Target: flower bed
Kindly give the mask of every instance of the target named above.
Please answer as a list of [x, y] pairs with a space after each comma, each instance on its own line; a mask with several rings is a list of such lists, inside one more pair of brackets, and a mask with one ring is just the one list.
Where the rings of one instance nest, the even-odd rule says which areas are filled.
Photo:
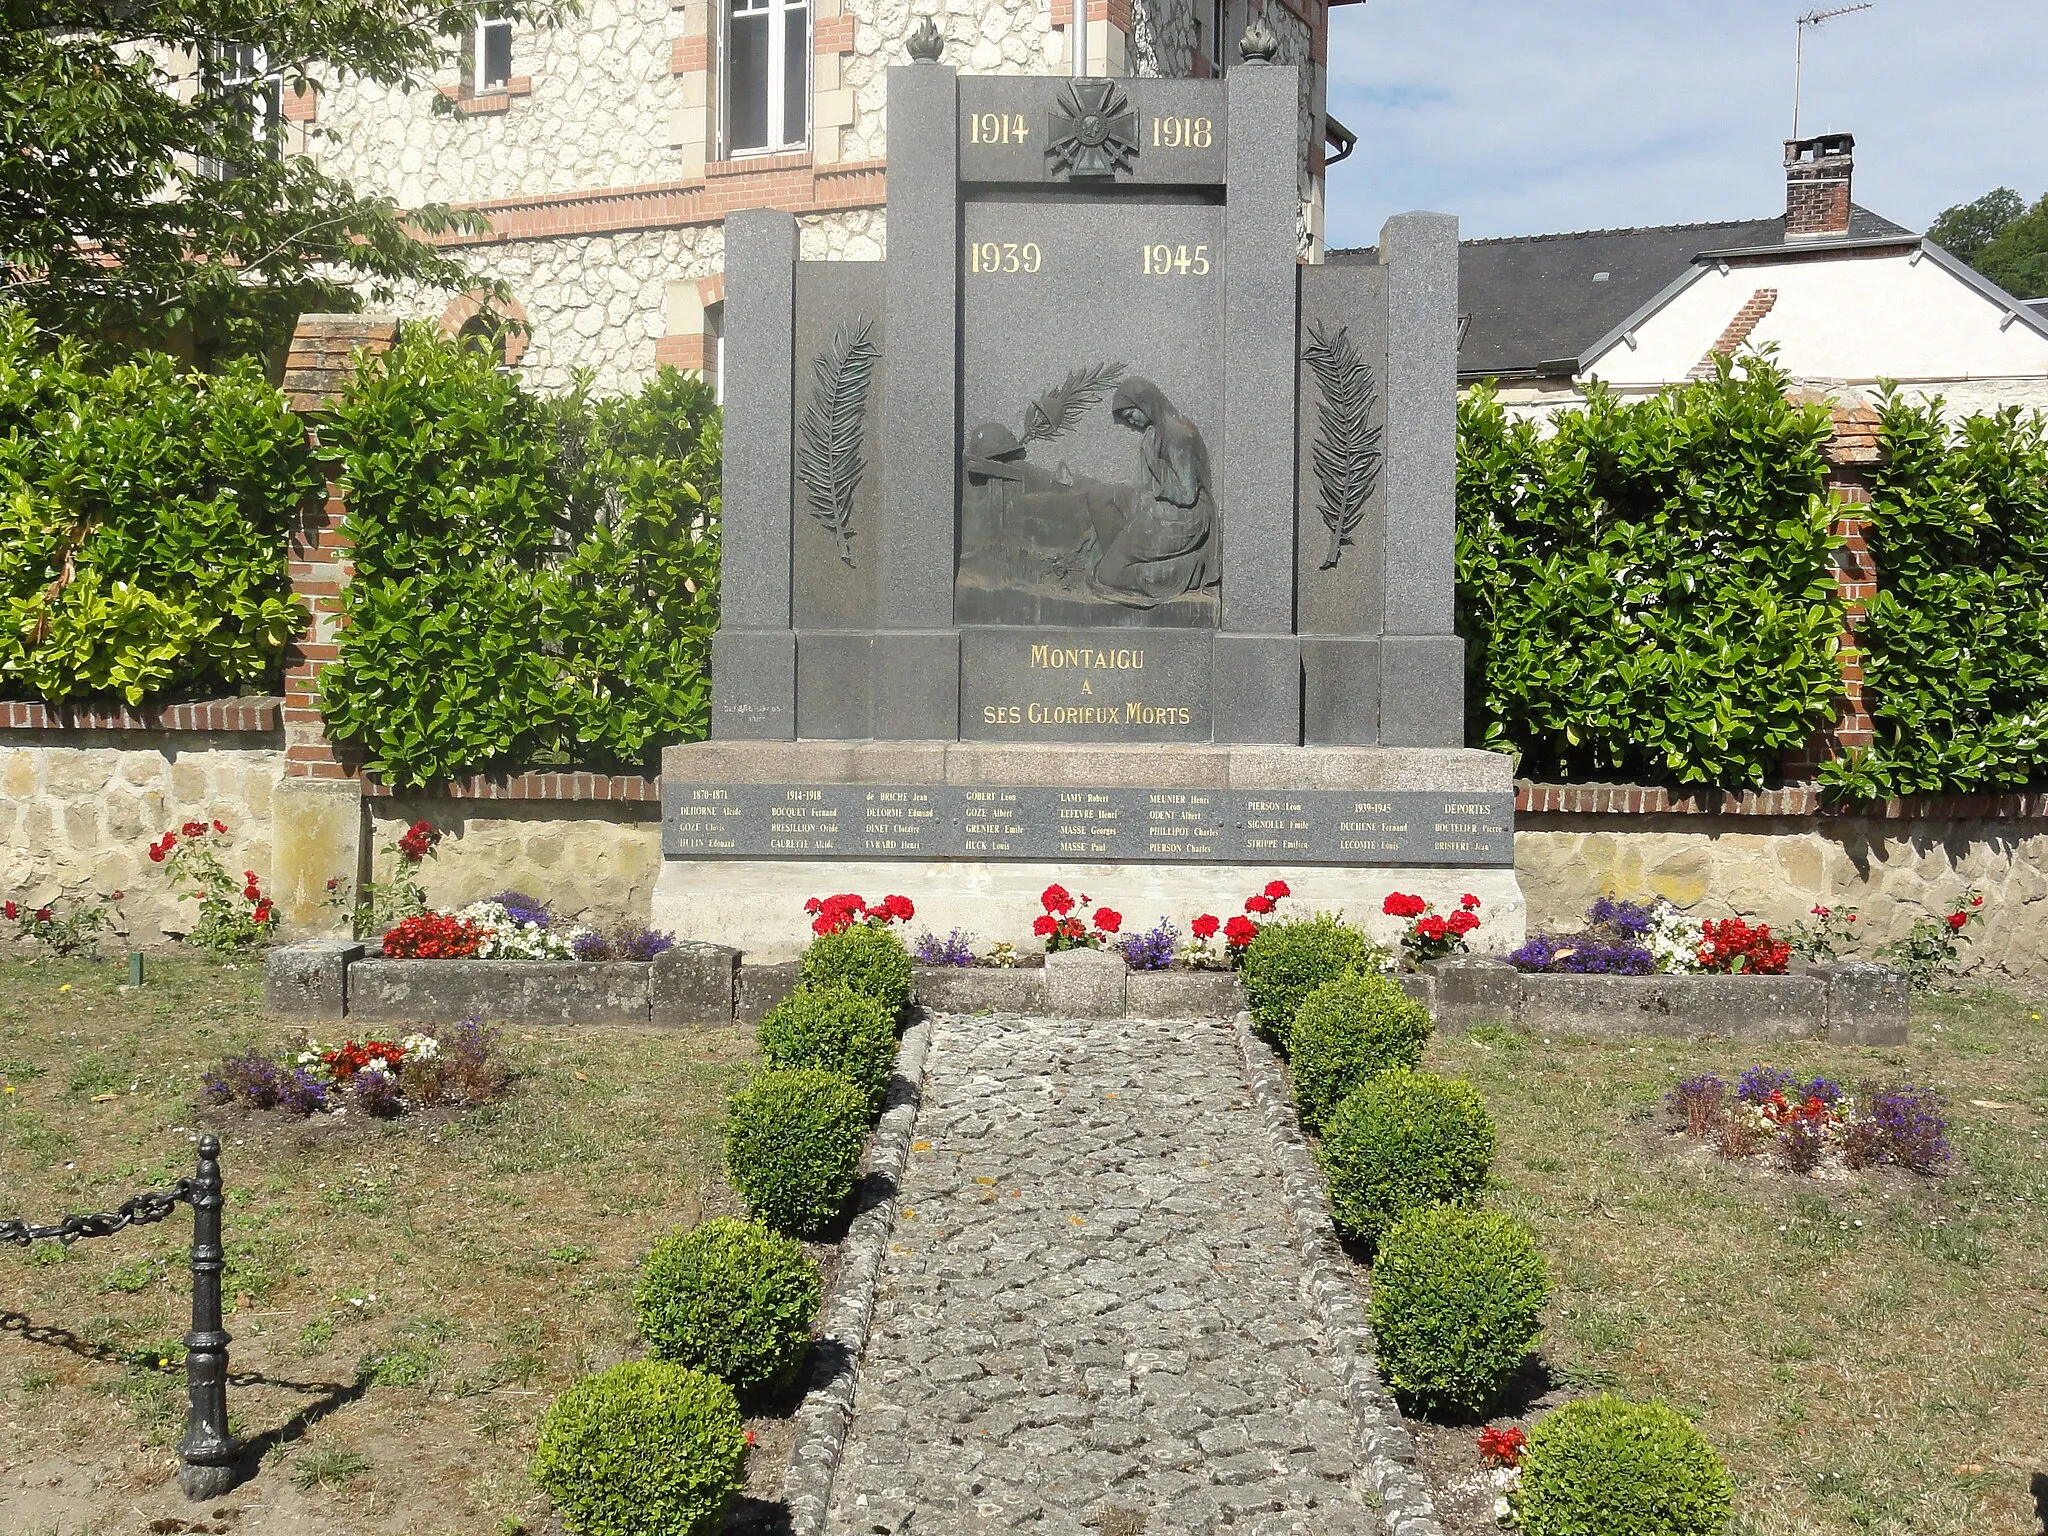
[[1666, 1097], [1666, 1108], [1681, 1134], [1713, 1147], [1723, 1158], [1742, 1159], [1771, 1155], [1786, 1171], [1810, 1175], [1826, 1169], [1860, 1170], [1880, 1165], [1895, 1166], [1925, 1175], [1937, 1174], [1950, 1158], [1944, 1100], [1936, 1090], [1909, 1084], [1873, 1084], [1851, 1095], [1841, 1083], [1818, 1076], [1803, 1084], [1790, 1072], [1757, 1063], [1741, 1073], [1732, 1089], [1715, 1073], [1699, 1074], [1679, 1082]]
[[492, 1031], [472, 1017], [454, 1025], [393, 1038], [373, 1035], [329, 1045], [312, 1040], [283, 1058], [252, 1050], [223, 1060], [202, 1079], [200, 1102], [217, 1107], [236, 1105], [301, 1117], [317, 1114], [343, 1115], [352, 1110], [383, 1120], [445, 1104], [477, 1104], [503, 1095], [511, 1080]]

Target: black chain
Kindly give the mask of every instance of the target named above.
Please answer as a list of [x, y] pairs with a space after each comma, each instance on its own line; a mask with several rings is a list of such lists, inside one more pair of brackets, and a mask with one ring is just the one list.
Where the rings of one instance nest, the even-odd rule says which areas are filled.
[[112, 1235], [131, 1225], [146, 1225], [166, 1220], [181, 1203], [190, 1203], [194, 1180], [186, 1177], [166, 1191], [146, 1191], [126, 1201], [114, 1211], [87, 1215], [67, 1214], [55, 1225], [38, 1226], [16, 1219], [0, 1219], [0, 1244], [27, 1246], [36, 1241], [52, 1239], [68, 1245], [80, 1239]]

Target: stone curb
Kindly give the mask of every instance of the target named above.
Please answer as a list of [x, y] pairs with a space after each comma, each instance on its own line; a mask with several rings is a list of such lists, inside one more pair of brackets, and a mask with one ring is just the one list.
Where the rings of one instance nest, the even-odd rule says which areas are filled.
[[823, 1536], [832, 1483], [852, 1422], [859, 1363], [871, 1324], [882, 1263], [896, 1216], [898, 1193], [910, 1152], [912, 1134], [921, 1103], [925, 1062], [934, 1027], [928, 1013], [907, 1030], [900, 1044], [886, 1106], [875, 1132], [862, 1182], [877, 1190], [870, 1202], [852, 1219], [841, 1248], [838, 1272], [821, 1314], [805, 1395], [795, 1415], [796, 1436], [783, 1488], [791, 1536]]
[[1416, 1447], [1375, 1365], [1375, 1339], [1349, 1276], [1350, 1262], [1337, 1243], [1329, 1213], [1327, 1187], [1303, 1137], [1275, 1054], [1252, 1031], [1249, 1014], [1239, 1013], [1233, 1023], [1243, 1062], [1275, 1149], [1305, 1271], [1305, 1283], [1343, 1383], [1346, 1400], [1358, 1424], [1365, 1467], [1382, 1501], [1381, 1518], [1389, 1536], [1444, 1536], [1428, 1486], [1415, 1466]]

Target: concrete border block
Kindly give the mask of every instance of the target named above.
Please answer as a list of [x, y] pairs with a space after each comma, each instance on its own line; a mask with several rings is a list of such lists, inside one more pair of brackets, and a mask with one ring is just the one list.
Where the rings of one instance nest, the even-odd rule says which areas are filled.
[[451, 1022], [470, 1017], [530, 1025], [646, 1025], [649, 1021], [649, 962], [550, 962], [515, 960], [431, 960], [375, 959], [352, 963], [347, 978], [349, 1018], [379, 1022]]
[[1046, 978], [1042, 967], [934, 967], [917, 967], [913, 985], [913, 1001], [932, 1013], [971, 1014], [987, 1012], [1037, 1014], [1045, 1008]]
[[1044, 1009], [1049, 1016], [1076, 1019], [1125, 1017], [1128, 1006], [1128, 969], [1121, 953], [1083, 948], [1047, 955], [1044, 970]]
[[1630, 976], [1529, 973], [1521, 975], [1521, 1026], [1532, 1031], [1604, 1039], [1714, 1035], [1737, 1039], [1789, 1041], [1826, 1036], [1828, 982], [1813, 975], [1759, 976], [1675, 975]]
[[1894, 969], [1868, 962], [1848, 960], [1814, 966], [1812, 974], [1827, 982], [1826, 1035], [1831, 1042], [1859, 1045], [1890, 1045], [1907, 1043], [1912, 989], [1906, 977]]
[[309, 1020], [342, 1020], [348, 1012], [348, 969], [365, 955], [366, 946], [360, 942], [330, 939], [305, 941], [270, 949], [265, 956], [264, 1005], [267, 1012], [280, 1017]]
[[758, 1024], [772, 1008], [792, 994], [800, 983], [799, 963], [795, 961], [764, 965], [742, 963], [738, 969], [735, 990], [735, 1018], [741, 1023]]
[[1233, 1018], [1247, 1006], [1240, 978], [1234, 970], [1167, 969], [1154, 971], [1129, 971], [1127, 978], [1128, 1016], [1135, 1018], [1174, 1019]]
[[1427, 963], [1425, 971], [1433, 983], [1431, 1000], [1427, 1003], [1438, 1028], [1462, 1032], [1482, 1023], [1498, 1022], [1513, 1029], [1521, 1016], [1523, 976], [1513, 966], [1495, 957], [1459, 954]]
[[649, 982], [649, 1023], [661, 1027], [714, 1026], [730, 1024], [734, 1019], [740, 954], [733, 948], [695, 941], [679, 941], [652, 961]]

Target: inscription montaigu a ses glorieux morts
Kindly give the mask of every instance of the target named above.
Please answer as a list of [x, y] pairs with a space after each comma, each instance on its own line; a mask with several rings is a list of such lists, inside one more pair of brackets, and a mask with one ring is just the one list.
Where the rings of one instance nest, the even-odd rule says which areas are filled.
[[[1180, 599], [1209, 596], [1219, 580], [1215, 557], [1218, 511], [1208, 448], [1200, 430], [1154, 383], [1113, 362], [1079, 367], [1025, 406], [1021, 432], [997, 421], [971, 427], [964, 444], [960, 569], [963, 598], [974, 592], [1018, 594], [1027, 598], [1084, 596], [1135, 611]], [[1137, 471], [1132, 482], [1111, 482], [1075, 472], [1062, 460], [1050, 468], [1029, 458], [1034, 444], [1049, 443], [1077, 425], [1108, 395], [1110, 421], [1137, 434]], [[970, 599], [961, 617], [1000, 621], [1011, 614], [1000, 600], [981, 613]]]

